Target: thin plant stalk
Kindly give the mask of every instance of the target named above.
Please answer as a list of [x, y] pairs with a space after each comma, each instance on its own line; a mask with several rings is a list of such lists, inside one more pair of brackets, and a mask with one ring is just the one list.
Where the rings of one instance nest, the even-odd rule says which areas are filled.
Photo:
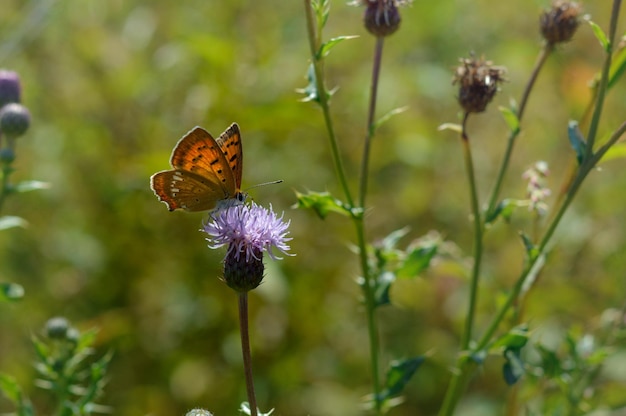
[[[502, 184], [510, 162], [515, 142], [521, 130], [518, 128], [510, 132], [504, 156], [497, 175], [496, 182], [492, 191], [485, 218], [489, 218], [494, 211], [498, 200]], [[536, 62], [529, 79], [525, 87], [521, 98], [519, 104], [518, 110], [516, 116], [520, 123], [531, 92], [539, 73], [551, 52], [554, 50], [554, 45], [550, 43], [545, 43], [538, 56]]]
[[361, 165], [359, 203], [361, 207], [365, 207], [365, 201], [367, 190], [369, 166], [369, 159], [372, 140], [375, 132], [375, 127], [374, 120], [376, 107], [378, 84], [382, 59], [382, 55], [384, 42], [384, 37], [376, 37], [370, 94], [366, 131], [366, 135], [364, 145], [363, 155]]
[[[375, 289], [367, 260], [365, 232], [363, 217], [359, 217], [356, 224], [360, 253], [360, 258], [364, 276], [364, 288], [366, 303], [370, 351], [370, 356], [375, 410], [377, 415], [381, 413], [380, 387], [378, 331], [375, 311], [376, 307], [374, 293]], [[378, 86], [384, 41], [384, 37], [377, 37], [375, 46], [367, 121], [365, 141], [361, 166], [359, 201], [360, 207], [364, 209], [367, 190], [371, 144], [375, 131], [374, 119], [376, 107]]]
[[240, 330], [244, 369], [246, 384], [247, 395], [251, 413], [251, 416], [257, 416], [257, 404], [255, 394], [252, 370], [252, 366], [250, 350], [249, 331], [248, 308], [248, 299], [247, 292], [238, 292], [238, 298]]
[[[360, 261], [360, 265], [363, 277], [363, 287], [366, 305], [372, 375], [375, 414], [381, 414], [380, 391], [378, 353], [378, 333], [375, 315], [375, 303], [373, 278], [368, 264], [362, 204], [360, 207], [355, 206], [347, 182], [330, 113], [329, 96], [324, 82], [323, 63], [323, 56], [319, 56], [318, 52], [321, 46], [321, 27], [316, 24], [316, 19], [314, 15], [311, 0], [304, 0], [310, 49], [315, 78], [318, 102], [322, 110], [331, 147], [331, 151], [336, 171], [347, 202], [351, 209], [352, 215], [356, 230]], [[378, 76], [382, 51], [382, 43], [377, 48], [378, 64], [374, 63], [374, 71], [372, 92], [373, 96], [370, 105], [370, 114], [368, 118], [368, 131], [367, 136], [371, 138], [366, 141], [366, 151], [369, 156], [369, 150], [373, 128], [373, 122]], [[362, 175], [360, 200], [364, 202], [366, 191], [366, 175]], [[367, 166], [365, 161], [365, 173]]]
[[304, 0], [308, 35], [312, 62], [315, 74], [316, 88], [319, 104], [322, 110], [331, 148], [331, 152], [336, 172], [348, 204], [352, 207], [354, 206], [353, 201], [344, 170], [330, 113], [329, 98], [324, 81], [323, 64], [323, 57], [317, 55], [321, 45], [321, 28], [316, 27], [316, 19], [313, 15], [313, 10], [311, 0]]
[[464, 351], [468, 349], [470, 344], [473, 329], [477, 299], [480, 274], [480, 270], [483, 248], [482, 224], [478, 199], [474, 169], [470, 143], [467, 135], [466, 128], [469, 113], [465, 113], [462, 125], [462, 141], [467, 177], [469, 182], [471, 206], [474, 224], [473, 263], [470, 285], [470, 293], [468, 309], [465, 326], [461, 343], [461, 349]]

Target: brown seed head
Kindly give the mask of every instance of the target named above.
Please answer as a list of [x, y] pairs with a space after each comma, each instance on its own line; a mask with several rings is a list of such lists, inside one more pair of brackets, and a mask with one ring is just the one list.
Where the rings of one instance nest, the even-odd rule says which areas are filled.
[[540, 18], [540, 27], [542, 35], [549, 44], [554, 44], [569, 41], [573, 36], [579, 24], [578, 16], [580, 15], [581, 7], [578, 3], [574, 2], [558, 0], [554, 2], [551, 8], [543, 13]]
[[486, 61], [482, 58], [478, 59], [472, 56], [471, 58], [460, 58], [461, 65], [457, 67], [453, 80], [453, 84], [459, 84], [459, 94], [458, 99], [461, 106], [466, 113], [478, 113], [484, 111], [487, 105], [493, 98], [498, 89], [498, 84], [504, 81], [503, 77], [505, 70], [503, 67], [493, 66], [491, 61]]

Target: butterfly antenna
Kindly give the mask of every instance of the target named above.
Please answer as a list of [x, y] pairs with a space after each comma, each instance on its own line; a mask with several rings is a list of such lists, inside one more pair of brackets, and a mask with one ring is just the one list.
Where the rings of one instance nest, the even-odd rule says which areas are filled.
[[283, 182], [283, 180], [277, 180], [273, 181], [257, 184], [245, 189], [244, 192], [246, 192], [252, 189], [263, 186], [269, 185], [278, 184]]

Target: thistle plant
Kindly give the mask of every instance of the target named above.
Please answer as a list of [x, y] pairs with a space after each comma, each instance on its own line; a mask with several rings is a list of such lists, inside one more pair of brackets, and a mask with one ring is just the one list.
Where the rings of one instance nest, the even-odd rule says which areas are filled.
[[[11, 182], [11, 177], [15, 170], [14, 164], [16, 160], [18, 139], [25, 134], [31, 124], [31, 116], [28, 110], [21, 102], [22, 89], [19, 76], [15, 71], [0, 70], [0, 212], [4, 209], [6, 200], [12, 195], [39, 189], [47, 188], [49, 184], [39, 181], [23, 181], [15, 184]], [[9, 282], [0, 282], [0, 302], [21, 299], [24, 291], [20, 284]], [[5, 230], [15, 227], [25, 227], [28, 223], [25, 219], [14, 215], [0, 215], [0, 230]]]
[[[525, 109], [536, 81], [549, 56], [558, 51], [557, 46], [572, 39], [581, 23], [581, 6], [574, 2], [558, 1], [541, 15], [539, 30], [545, 40], [519, 101], [500, 110], [509, 128], [507, 144], [488, 199], [481, 201], [472, 153], [472, 136], [481, 133], [469, 132], [467, 120], [475, 114], [486, 111], [493, 98], [504, 85], [506, 70], [481, 57], [462, 58], [453, 78], [462, 115], [460, 124], [443, 124], [442, 128], [458, 132], [462, 146], [469, 193], [473, 243], [466, 314], [460, 337], [459, 351], [439, 415], [453, 415], [473, 374], [490, 355], [497, 354], [504, 358], [503, 377], [506, 384], [515, 385], [532, 365], [525, 362], [524, 350], [529, 340], [529, 329], [522, 312], [531, 288], [539, 282], [555, 232], [588, 176], [626, 132], [626, 122], [616, 128], [600, 143], [597, 138], [606, 93], [624, 71], [626, 64], [623, 55], [613, 63], [617, 23], [621, 2], [614, 0], [607, 34], [595, 23], [589, 22], [605, 53], [605, 59], [594, 87], [593, 99], [581, 122], [572, 121], [562, 130], [567, 132], [575, 164], [553, 209], [546, 200], [551, 193], [545, 180], [549, 172], [547, 162], [538, 161], [521, 176], [528, 182], [526, 196], [502, 198], [504, 180], [511, 167], [511, 159], [522, 128]], [[340, 36], [324, 41], [323, 30], [330, 14], [330, 3], [326, 0], [304, 0], [310, 50], [309, 84], [302, 89], [304, 100], [317, 104], [321, 109], [330, 145], [330, 151], [343, 199], [327, 193], [313, 192], [297, 194], [299, 207], [313, 209], [322, 219], [331, 212], [343, 214], [354, 223], [361, 276], [359, 283], [362, 289], [369, 337], [372, 386], [371, 405], [374, 414], [380, 415], [396, 402], [392, 399], [400, 393], [427, 357], [423, 355], [390, 363], [385, 382], [380, 375], [380, 350], [376, 312], [379, 307], [390, 304], [390, 287], [398, 276], [417, 275], [425, 270], [441, 248], [441, 241], [419, 239], [404, 250], [397, 248], [399, 240], [409, 232], [405, 229], [393, 232], [375, 244], [368, 244], [365, 216], [370, 150], [378, 125], [401, 110], [393, 110], [377, 121], [375, 115], [384, 40], [397, 31], [401, 20], [397, 2], [392, 0], [375, 0], [358, 2], [366, 7], [364, 22], [367, 29], [375, 38], [370, 96], [356, 198], [350, 187], [342, 159], [340, 141], [335, 132], [330, 102], [334, 89], [327, 88], [324, 71], [326, 58], [334, 47], [353, 36]], [[513, 285], [486, 322], [477, 323], [477, 305], [485, 273], [482, 267], [486, 240], [499, 219], [509, 220], [518, 207], [526, 207], [534, 216], [533, 231], [519, 231], [526, 258]], [[587, 338], [572, 336], [567, 341], [574, 361], [580, 364], [576, 380], [566, 394], [580, 393], [598, 374], [601, 360], [584, 361], [577, 346]], [[570, 400], [567, 405], [571, 415], [581, 406], [582, 400]], [[513, 410], [518, 405], [513, 398], [509, 405]], [[621, 324], [612, 330], [623, 328]]]
[[[35, 365], [39, 378], [35, 381], [37, 386], [50, 392], [56, 403], [56, 408], [53, 414], [57, 416], [79, 416], [95, 414], [110, 413], [111, 409], [95, 402], [101, 395], [106, 382], [105, 376], [112, 354], [108, 353], [96, 360], [91, 359], [94, 352], [93, 347], [97, 332], [92, 330], [81, 333], [78, 329], [71, 326], [67, 319], [60, 317], [50, 318], [46, 325], [43, 338], [33, 337], [33, 343], [37, 358]], [[8, 375], [0, 373], [0, 391], [15, 405], [15, 414], [19, 416], [31, 416], [37, 414], [36, 410], [30, 400], [23, 393], [21, 388], [15, 379]]]
[[288, 232], [289, 222], [284, 222], [282, 214], [279, 218], [272, 208], [266, 209], [253, 202], [249, 205], [239, 205], [216, 211], [210, 215], [210, 219], [201, 230], [208, 234], [209, 248], [216, 249], [226, 245], [228, 249], [224, 261], [223, 281], [237, 293], [241, 342], [248, 402], [243, 404], [240, 411], [251, 416], [264, 415], [258, 410], [253, 379], [249, 332], [248, 305], [248, 292], [259, 286], [264, 278], [264, 270], [263, 257], [265, 252], [273, 260], [281, 259], [273, 250], [289, 255]]

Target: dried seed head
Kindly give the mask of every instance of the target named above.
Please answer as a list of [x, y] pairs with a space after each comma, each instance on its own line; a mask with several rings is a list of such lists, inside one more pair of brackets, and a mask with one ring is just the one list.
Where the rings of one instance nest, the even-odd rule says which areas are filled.
[[458, 99], [461, 106], [466, 113], [478, 113], [484, 111], [487, 105], [493, 98], [498, 89], [498, 84], [504, 81], [503, 77], [505, 70], [503, 67], [493, 66], [491, 61], [485, 61], [483, 58], [477, 59], [473, 57], [460, 59], [461, 65], [457, 67], [453, 80], [453, 84], [459, 83], [459, 94]]
[[554, 2], [551, 8], [543, 13], [540, 18], [540, 27], [542, 35], [549, 44], [554, 44], [569, 41], [573, 36], [579, 24], [578, 16], [580, 15], [581, 7], [578, 3], [574, 2], [558, 0]]

